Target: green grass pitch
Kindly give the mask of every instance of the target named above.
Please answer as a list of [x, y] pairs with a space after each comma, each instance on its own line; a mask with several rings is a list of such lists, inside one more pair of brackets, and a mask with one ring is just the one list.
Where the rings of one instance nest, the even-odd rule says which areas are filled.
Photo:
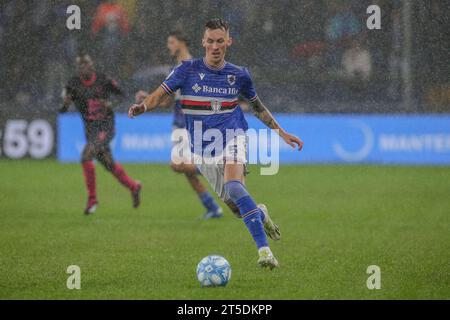
[[[130, 174], [144, 183], [142, 207], [132, 210], [130, 194], [102, 168], [97, 165], [97, 181], [100, 206], [94, 215], [87, 217], [82, 214], [86, 198], [81, 168], [78, 164], [61, 164], [54, 161], [3, 161], [0, 165], [0, 299], [9, 299], [314, 299], [450, 299], [450, 167], [346, 166], [282, 166], [276, 176], [259, 176], [257, 167], [252, 167], [246, 184], [257, 201], [267, 204], [273, 219], [280, 225], [283, 238], [277, 243], [272, 243], [272, 249], [280, 261], [280, 268], [273, 271], [259, 269], [256, 264], [257, 254], [254, 244], [243, 223], [227, 210], [224, 219], [211, 221], [197, 220], [204, 210], [183, 176], [173, 173], [167, 165], [124, 165]], [[196, 266], [202, 257], [215, 253], [225, 256], [232, 265], [232, 276], [227, 288], [200, 288], [195, 275]], [[81, 269], [81, 290], [69, 290], [66, 286], [68, 265], [78, 265]], [[381, 269], [381, 290], [369, 290], [366, 286], [368, 265], [378, 265]]]

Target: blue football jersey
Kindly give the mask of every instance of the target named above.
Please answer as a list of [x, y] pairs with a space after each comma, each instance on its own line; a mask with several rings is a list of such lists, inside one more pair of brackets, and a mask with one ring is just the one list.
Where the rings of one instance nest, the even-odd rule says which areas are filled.
[[[186, 128], [189, 132], [191, 137], [191, 148], [194, 152], [194, 147], [192, 139], [194, 136], [194, 122], [201, 122], [202, 134], [209, 129], [217, 129], [221, 131], [223, 138], [223, 147], [225, 147], [226, 142], [226, 130], [230, 129], [247, 131], [248, 126], [243, 113], [238, 103], [238, 97], [241, 95], [251, 101], [255, 101], [257, 97], [250, 74], [246, 68], [242, 67], [226, 62], [220, 67], [214, 68], [206, 64], [203, 58], [184, 61], [173, 70], [161, 85], [167, 94], [172, 94], [180, 89], [180, 102], [181, 108], [185, 116]], [[202, 141], [202, 151], [210, 142], [206, 141]]]

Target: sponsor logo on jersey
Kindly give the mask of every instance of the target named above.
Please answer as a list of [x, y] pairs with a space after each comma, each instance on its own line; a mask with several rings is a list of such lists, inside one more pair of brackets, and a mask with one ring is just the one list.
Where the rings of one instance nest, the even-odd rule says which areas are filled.
[[205, 74], [203, 73], [199, 73], [199, 76], [201, 80], [203, 80], [205, 76]]
[[198, 90], [199, 92], [202, 88], [196, 83], [192, 88], [196, 94], [197, 92], [198, 94]]
[[226, 88], [212, 87], [205, 85], [202, 86], [202, 91], [205, 93], [221, 94], [230, 95], [237, 95], [239, 92], [237, 88]]

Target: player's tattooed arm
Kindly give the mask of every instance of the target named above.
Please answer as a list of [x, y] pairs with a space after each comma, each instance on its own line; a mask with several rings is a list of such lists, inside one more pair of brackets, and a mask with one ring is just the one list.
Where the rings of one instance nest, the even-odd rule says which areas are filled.
[[259, 119], [268, 127], [277, 131], [282, 139], [293, 148], [298, 147], [298, 150], [301, 150], [303, 146], [303, 141], [297, 137], [286, 132], [279, 124], [265, 105], [261, 101], [258, 96], [254, 102], [250, 102], [251, 107], [254, 115]]
[[262, 103], [259, 97], [257, 97], [255, 101], [250, 103], [251, 108], [254, 115], [259, 119], [268, 127], [272, 129], [275, 129], [282, 130], [282, 129], [273, 116], [266, 106]]

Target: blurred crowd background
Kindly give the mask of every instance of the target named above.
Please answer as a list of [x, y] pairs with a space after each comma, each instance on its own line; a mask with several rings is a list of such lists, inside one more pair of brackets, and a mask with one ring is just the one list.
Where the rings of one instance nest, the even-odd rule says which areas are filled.
[[[78, 50], [85, 50], [93, 56], [97, 69], [117, 79], [126, 92], [126, 97], [117, 102], [119, 111], [124, 111], [133, 99], [136, 90], [155, 88], [174, 64], [166, 48], [166, 37], [171, 30], [181, 29], [189, 36], [193, 56], [203, 55], [201, 40], [204, 22], [212, 17], [221, 16], [230, 23], [234, 43], [226, 59], [236, 64], [249, 66], [259, 94], [272, 110], [280, 112], [343, 113], [347, 112], [384, 113], [450, 112], [450, 5], [448, 0], [282, 0], [274, 1], [252, 0], [155, 0], [79, 1], [22, 0], [4, 1], [0, 2], [0, 106], [3, 111], [26, 110], [34, 112], [57, 110], [61, 103], [61, 93], [64, 83], [75, 73], [74, 62]], [[67, 7], [76, 3], [81, 9], [81, 30], [66, 29]], [[368, 5], [377, 4], [381, 9], [381, 30], [369, 30], [366, 25]]]

